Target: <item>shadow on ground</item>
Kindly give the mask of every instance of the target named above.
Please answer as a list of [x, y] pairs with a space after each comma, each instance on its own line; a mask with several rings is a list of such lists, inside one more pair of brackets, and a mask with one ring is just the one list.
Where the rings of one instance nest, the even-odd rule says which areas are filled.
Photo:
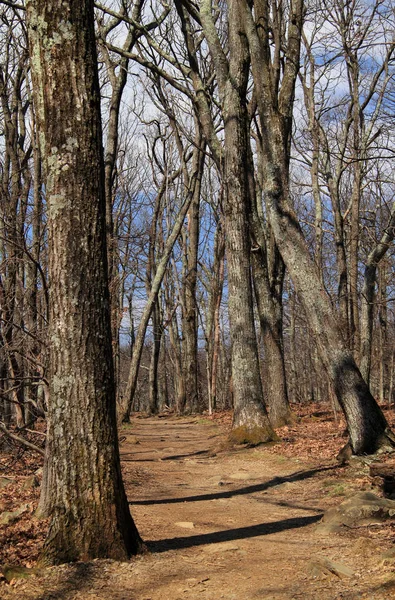
[[190, 502], [207, 501], [211, 500], [231, 498], [235, 496], [245, 495], [260, 492], [285, 483], [290, 483], [310, 478], [319, 473], [338, 469], [337, 464], [336, 466], [322, 467], [305, 471], [299, 471], [285, 477], [276, 477], [268, 481], [262, 483], [225, 491], [206, 494], [174, 498], [168, 498], [144, 500], [133, 500], [128, 503], [132, 505], [139, 505], [143, 506], [152, 505], [180, 503]]
[[74, 563], [76, 564], [69, 565], [67, 571], [56, 584], [52, 584], [49, 589], [43, 592], [36, 600], [63, 600], [70, 596], [74, 597], [76, 592], [90, 592], [92, 582], [97, 576], [97, 569], [92, 563]]
[[174, 550], [184, 549], [209, 544], [213, 544], [251, 538], [273, 534], [292, 529], [296, 529], [305, 527], [320, 520], [322, 515], [315, 515], [313, 516], [292, 518], [274, 522], [266, 523], [211, 533], [197, 535], [186, 537], [178, 537], [152, 541], [147, 543], [148, 549], [155, 553], [159, 553]]

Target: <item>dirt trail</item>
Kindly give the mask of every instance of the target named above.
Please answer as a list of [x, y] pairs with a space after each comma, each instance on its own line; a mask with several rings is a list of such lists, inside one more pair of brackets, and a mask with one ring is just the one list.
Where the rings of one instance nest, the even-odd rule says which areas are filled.
[[[86, 564], [68, 565], [47, 570], [45, 577], [38, 577], [5, 592], [5, 599], [18, 597], [27, 600], [216, 600], [222, 598], [230, 600], [350, 599], [395, 598], [394, 579], [382, 579], [382, 570], [373, 566], [372, 556], [383, 551], [369, 539], [345, 536], [324, 537], [316, 532], [316, 525], [326, 508], [341, 501], [328, 494], [331, 479], [338, 468], [330, 464], [308, 464], [274, 454], [262, 447], [229, 452], [219, 450], [224, 434], [214, 423], [197, 418], [139, 418], [122, 432], [126, 437], [121, 446], [124, 477], [133, 516], [151, 553], [123, 564], [112, 561], [96, 561]], [[322, 576], [311, 571], [309, 561], [318, 557], [338, 561], [352, 570], [352, 574], [343, 578], [329, 574]]]

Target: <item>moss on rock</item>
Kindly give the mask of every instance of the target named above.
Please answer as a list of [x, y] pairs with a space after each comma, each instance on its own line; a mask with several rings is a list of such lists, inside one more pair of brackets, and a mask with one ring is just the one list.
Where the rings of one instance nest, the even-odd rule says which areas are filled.
[[251, 427], [243, 426], [239, 426], [232, 430], [229, 436], [229, 440], [232, 444], [241, 445], [256, 446], [262, 444], [279, 440], [278, 436], [274, 433], [272, 429], [258, 426]]

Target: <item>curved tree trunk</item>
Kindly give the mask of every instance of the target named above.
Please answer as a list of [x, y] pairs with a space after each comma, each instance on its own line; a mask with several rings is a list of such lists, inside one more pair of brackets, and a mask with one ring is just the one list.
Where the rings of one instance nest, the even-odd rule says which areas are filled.
[[28, 25], [35, 106], [42, 153], [45, 167], [49, 238], [48, 242], [50, 290], [50, 397], [48, 417], [47, 452], [44, 479], [45, 508], [50, 517], [49, 531], [44, 545], [42, 561], [50, 564], [101, 557], [125, 560], [142, 549], [142, 543], [131, 516], [121, 476], [116, 424], [114, 375], [112, 358], [105, 225], [104, 169], [100, 112], [100, 101], [92, 1], [33, 0], [27, 4]]
[[287, 25], [287, 52], [281, 85], [274, 87], [275, 76], [271, 59], [269, 34], [267, 29], [255, 25], [261, 19], [264, 23], [268, 17], [269, 3], [262, 3], [253, 15], [246, 0], [237, 0], [242, 8], [240, 14], [245, 33], [248, 40], [262, 134], [262, 149], [264, 160], [264, 183], [270, 222], [280, 251], [299, 297], [302, 302], [322, 360], [331, 378], [337, 397], [346, 417], [352, 449], [357, 454], [375, 452], [386, 437], [387, 424], [383, 414], [373, 397], [344, 341], [328, 296], [322, 285], [319, 273], [311, 258], [300, 226], [295, 213], [288, 203], [288, 187], [291, 131], [295, 83], [299, 67], [301, 34], [303, 15], [303, 0], [293, 0], [290, 9], [292, 16]]

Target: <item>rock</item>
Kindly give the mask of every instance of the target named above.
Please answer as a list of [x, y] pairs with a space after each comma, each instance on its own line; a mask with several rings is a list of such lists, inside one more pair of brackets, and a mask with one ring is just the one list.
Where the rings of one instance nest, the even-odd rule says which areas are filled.
[[386, 566], [393, 566], [395, 562], [395, 548], [392, 548], [381, 555], [381, 560], [383, 565]]
[[329, 533], [338, 531], [345, 526], [351, 527], [359, 525], [367, 525], [384, 521], [395, 517], [395, 501], [379, 497], [370, 492], [361, 492], [348, 499], [336, 507], [332, 508], [326, 512], [317, 528], [317, 530], [323, 533]]
[[6, 477], [0, 477], [0, 489], [4, 489], [5, 488], [14, 482], [13, 481], [13, 480]]
[[29, 568], [25, 567], [13, 566], [1, 565], [0, 568], [6, 581], [9, 583], [14, 580], [21, 579], [27, 579], [31, 577], [39, 574], [39, 569], [35, 568]]
[[237, 551], [239, 550], [239, 546], [231, 542], [221, 542], [223, 543], [218, 543], [212, 544], [205, 548], [206, 553], [219, 553], [233, 551]]
[[251, 477], [248, 473], [240, 471], [230, 475], [229, 477], [234, 480], [247, 480], [251, 478]]
[[140, 442], [137, 437], [133, 435], [129, 435], [128, 437], [127, 435], [127, 441], [129, 444], [136, 445], [140, 444]]
[[341, 563], [334, 562], [324, 557], [316, 557], [308, 562], [307, 569], [310, 575], [316, 578], [327, 577], [333, 575], [337, 576], [341, 579], [352, 577], [354, 575], [354, 571], [347, 566]]
[[4, 512], [0, 515], [0, 524], [3, 525], [7, 525], [11, 523], [16, 520], [19, 516], [28, 511], [30, 507], [29, 504], [19, 506], [15, 511], [9, 512], [8, 511]]
[[37, 476], [35, 474], [26, 478], [22, 486], [22, 489], [27, 490], [39, 487], [40, 484]]
[[175, 525], [182, 528], [189, 529], [193, 529], [194, 527], [194, 523], [192, 522], [176, 522]]
[[366, 537], [359, 537], [353, 545], [353, 551], [356, 555], [368, 558], [375, 554], [379, 555], [382, 550], [382, 546], [370, 538]]
[[385, 463], [380, 463], [376, 462], [371, 464], [369, 471], [370, 475], [378, 485], [383, 491], [385, 496], [392, 497], [395, 493], [395, 463], [392, 459], [392, 461]]
[[378, 463], [376, 462], [371, 464], [369, 471], [371, 476], [373, 477], [377, 476], [382, 477], [395, 477], [395, 461], [384, 463]]
[[347, 443], [340, 451], [336, 457], [336, 458], [341, 465], [344, 465], [348, 464], [353, 454], [352, 449], [350, 443]]
[[209, 479], [209, 482], [215, 485], [221, 486], [225, 485], [225, 482], [223, 477], [219, 476], [214, 476]]

